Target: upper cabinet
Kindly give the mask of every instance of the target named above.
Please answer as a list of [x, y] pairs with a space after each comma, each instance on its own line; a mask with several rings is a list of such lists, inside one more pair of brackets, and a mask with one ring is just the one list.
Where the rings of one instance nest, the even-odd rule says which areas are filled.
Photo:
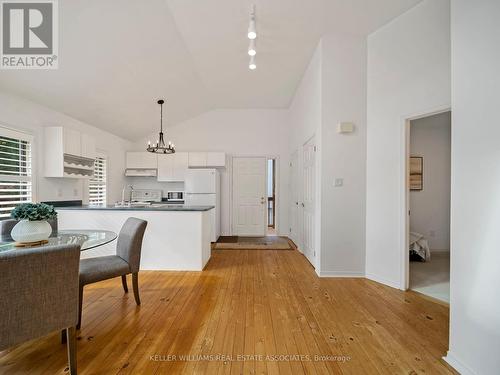
[[188, 153], [182, 152], [175, 152], [177, 153], [164, 155], [158, 154], [158, 181], [167, 182], [181, 182], [185, 180], [185, 176], [188, 165]]
[[81, 133], [76, 130], [64, 128], [61, 127], [63, 135], [63, 153], [77, 156], [81, 156], [82, 145], [81, 144]]
[[224, 168], [226, 165], [226, 154], [222, 152], [177, 152], [173, 154], [158, 154], [147, 152], [126, 152], [126, 176], [156, 177], [159, 182], [184, 182], [187, 168]]
[[47, 127], [44, 129], [45, 141], [45, 156], [44, 160], [45, 164], [45, 177], [56, 177], [87, 178], [92, 177], [94, 173], [94, 160], [96, 155], [95, 138], [75, 130], [58, 126], [56, 127]]
[[139, 152], [126, 152], [126, 169], [157, 169], [158, 165], [157, 164], [157, 154], [144, 151]]
[[81, 135], [81, 156], [85, 158], [95, 159], [96, 157], [96, 143], [95, 138], [83, 133]]
[[224, 168], [226, 165], [226, 154], [223, 152], [189, 152], [188, 164], [189, 168]]

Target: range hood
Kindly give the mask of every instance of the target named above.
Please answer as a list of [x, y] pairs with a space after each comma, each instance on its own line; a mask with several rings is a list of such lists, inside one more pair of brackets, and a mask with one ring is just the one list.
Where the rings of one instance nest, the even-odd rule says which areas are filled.
[[125, 171], [125, 176], [130, 177], [156, 177], [157, 175], [157, 169], [135, 169], [127, 168]]

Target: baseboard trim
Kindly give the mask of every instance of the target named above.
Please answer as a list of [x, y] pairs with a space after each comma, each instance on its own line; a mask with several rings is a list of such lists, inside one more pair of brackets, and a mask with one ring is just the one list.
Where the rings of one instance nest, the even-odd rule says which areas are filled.
[[399, 282], [395, 282], [378, 276], [373, 274], [366, 274], [365, 277], [370, 280], [389, 286], [394, 288], [397, 289], [401, 290], [401, 286], [400, 286]]
[[320, 277], [336, 277], [343, 278], [341, 277], [348, 278], [364, 278], [365, 274], [361, 272], [343, 271], [316, 271], [317, 275]]
[[475, 375], [477, 374], [473, 371], [460, 360], [450, 351], [448, 351], [446, 356], [442, 357], [442, 358], [446, 363], [452, 367], [462, 375]]

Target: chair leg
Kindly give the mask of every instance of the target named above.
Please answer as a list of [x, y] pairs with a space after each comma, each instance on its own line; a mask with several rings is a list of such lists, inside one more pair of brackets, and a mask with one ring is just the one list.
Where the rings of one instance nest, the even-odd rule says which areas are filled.
[[84, 286], [82, 285], [80, 285], [79, 290], [79, 299], [78, 322], [76, 328], [76, 329], [80, 329], [81, 325], [82, 314], [83, 296], [83, 290]]
[[67, 342], [67, 338], [66, 329], [63, 329], [61, 332], [61, 344], [65, 344]]
[[139, 305], [141, 304], [139, 295], [138, 282], [138, 273], [136, 272], [137, 273], [132, 273], [132, 279], [133, 289], [135, 300], [137, 305]]
[[129, 293], [128, 292], [127, 280], [126, 275], [123, 275], [121, 276], [123, 288], [125, 293]]
[[77, 368], [76, 345], [76, 331], [75, 327], [70, 327], [66, 329], [67, 343], [68, 358], [69, 366], [69, 371], [70, 375], [76, 375], [77, 373]]

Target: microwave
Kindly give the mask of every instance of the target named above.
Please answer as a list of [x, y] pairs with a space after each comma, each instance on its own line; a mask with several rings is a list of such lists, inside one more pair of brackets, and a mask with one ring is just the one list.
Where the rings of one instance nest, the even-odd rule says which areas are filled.
[[168, 191], [167, 194], [167, 201], [176, 202], [183, 202], [184, 200], [184, 192], [182, 191]]

